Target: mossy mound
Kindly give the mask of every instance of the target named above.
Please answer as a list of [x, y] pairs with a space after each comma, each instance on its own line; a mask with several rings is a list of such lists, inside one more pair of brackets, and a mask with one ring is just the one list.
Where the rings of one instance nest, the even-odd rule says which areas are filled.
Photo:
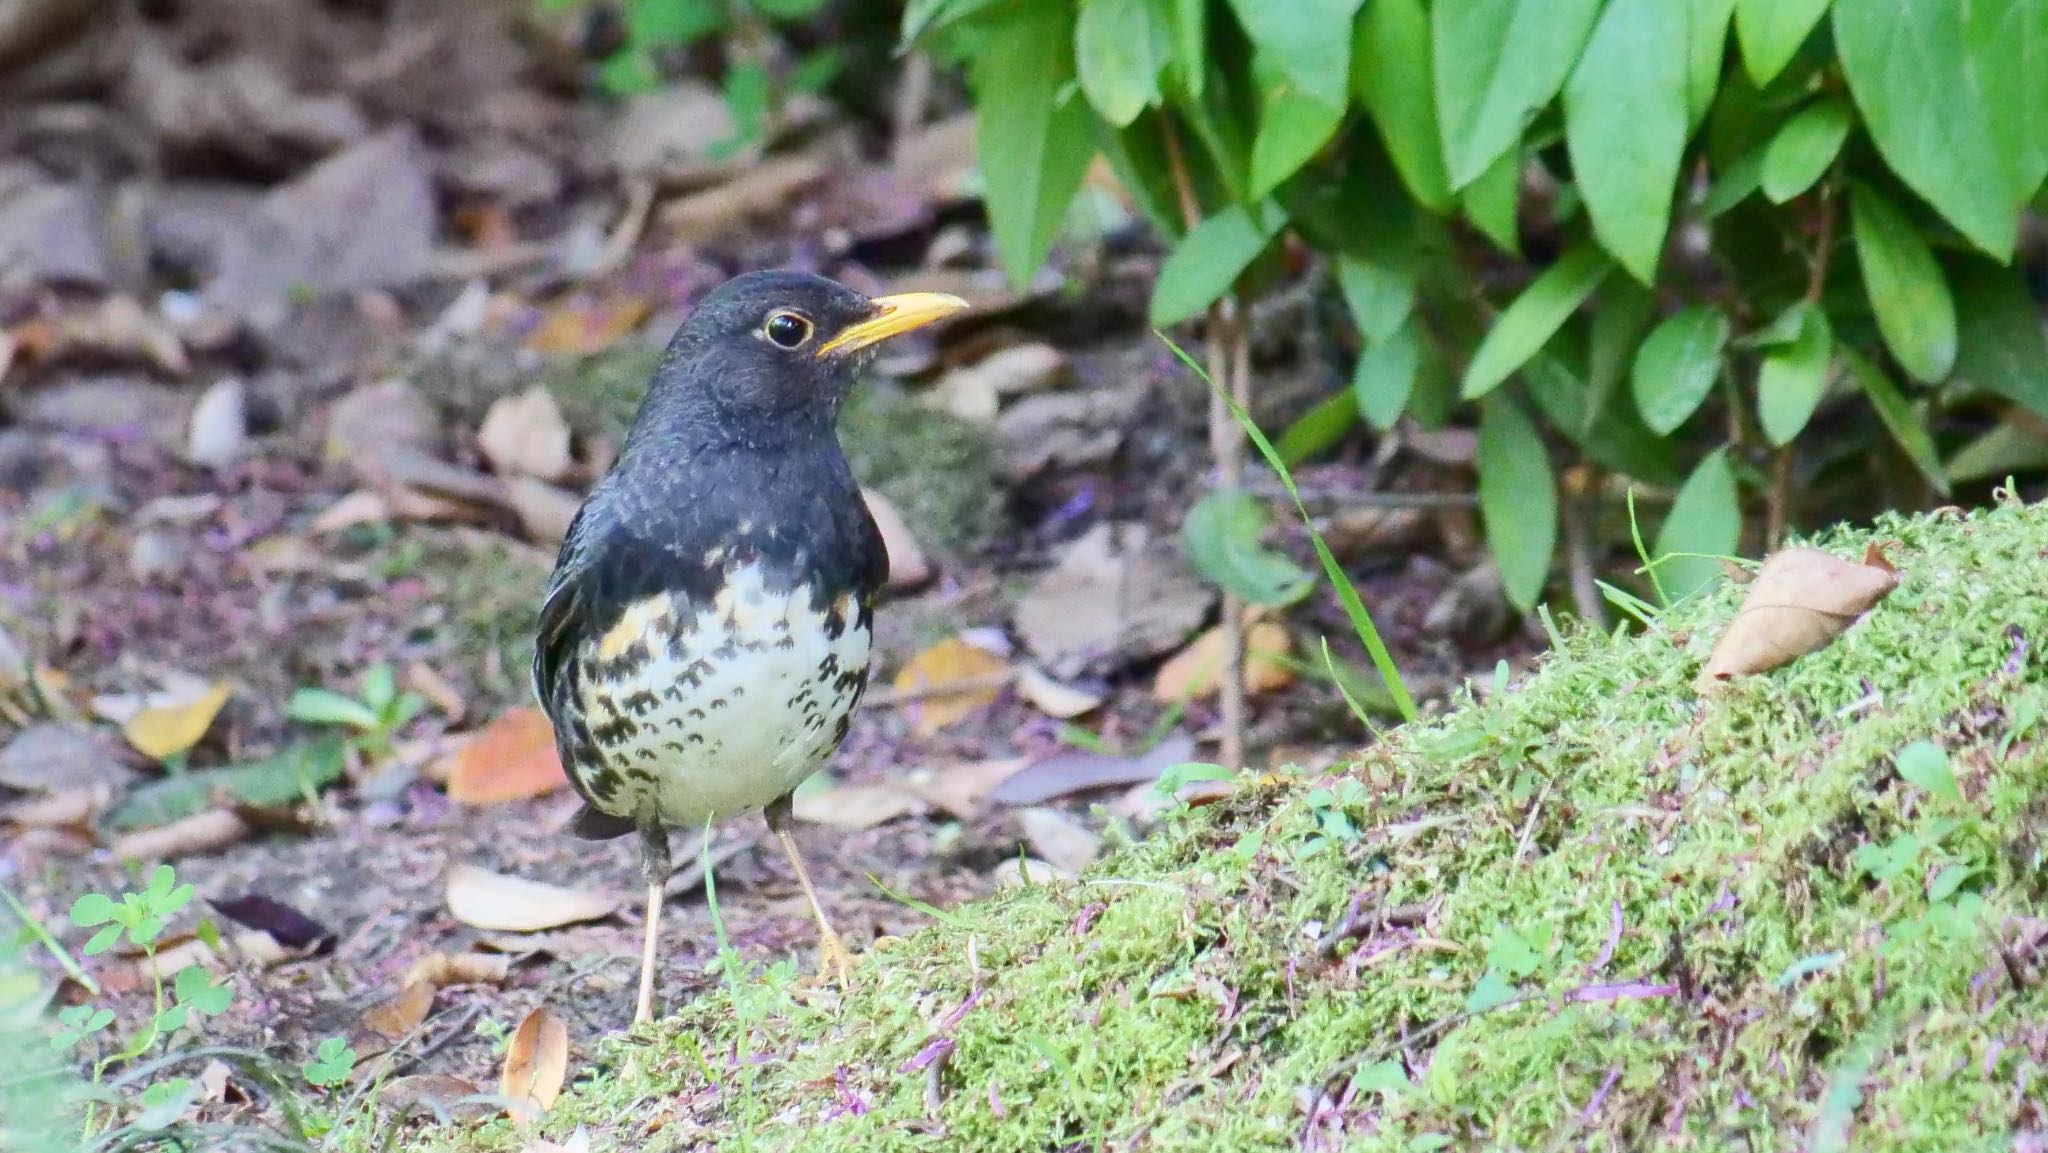
[[[1726, 587], [1675, 609], [1633, 639], [1580, 633], [1524, 682], [1392, 736], [1336, 777], [1250, 781], [1230, 799], [1185, 817], [1071, 885], [1020, 890], [938, 914], [929, 930], [872, 948], [845, 997], [791, 989], [787, 964], [688, 1006], [643, 1037], [610, 1041], [543, 1124], [555, 1140], [585, 1124], [601, 1149], [869, 1150], [1623, 1148], [2004, 1149], [2046, 1125], [2037, 1103], [2047, 1069], [2048, 748], [2038, 722], [2048, 711], [2048, 509], [2008, 506], [1966, 517], [1894, 518], [1816, 543], [1851, 556], [1866, 537], [1896, 541], [1903, 583], [1869, 618], [1821, 652], [1702, 701], [1689, 684], [1743, 590]], [[504, 1126], [436, 1137], [468, 1148], [517, 1149], [520, 1141]]]

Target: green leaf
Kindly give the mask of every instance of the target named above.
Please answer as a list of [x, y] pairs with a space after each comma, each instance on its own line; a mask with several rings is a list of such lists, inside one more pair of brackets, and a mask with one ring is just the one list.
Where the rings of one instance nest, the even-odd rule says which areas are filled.
[[2022, 473], [2048, 470], [2048, 438], [2037, 437], [2012, 422], [2001, 422], [1958, 450], [1947, 463], [1945, 473], [1953, 483], [1971, 483], [1989, 480], [1999, 480]]
[[1582, 243], [1569, 250], [1539, 276], [1500, 315], [1474, 352], [1463, 381], [1462, 394], [1468, 400], [1488, 395], [1540, 350], [1600, 283], [1613, 266], [1604, 253], [1590, 244]]
[[1581, 435], [1589, 432], [1606, 414], [1608, 404], [1619, 387], [1628, 379], [1641, 343], [1656, 317], [1656, 297], [1628, 279], [1613, 279], [1604, 287], [1592, 318], [1588, 352], [1586, 405], [1574, 430]]
[[118, 925], [107, 925], [89, 938], [82, 951], [89, 956], [97, 955], [112, 947], [120, 938], [124, 926]]
[[383, 717], [398, 697], [398, 688], [395, 670], [388, 664], [379, 664], [366, 671], [363, 679], [361, 700], [379, 717]]
[[1586, 44], [1602, 0], [1439, 0], [1433, 7], [1432, 57], [1438, 113], [1451, 189], [1461, 189], [1475, 181], [1518, 143], [1530, 119], [1556, 95]]
[[2048, 418], [2048, 338], [2044, 338], [2040, 307], [2034, 302], [2021, 273], [1976, 256], [1960, 255], [1949, 261], [1947, 269], [1958, 307], [1958, 349], [1956, 375], [1973, 385], [2012, 400], [2037, 415]]
[[1766, 87], [1787, 66], [1828, 9], [1830, 0], [1737, 0], [1735, 19], [1737, 37], [1748, 73], [1758, 88]]
[[1249, 195], [1256, 199], [1265, 197], [1315, 157], [1342, 124], [1346, 110], [1343, 102], [1328, 103], [1291, 87], [1283, 87], [1268, 96], [1251, 154]]
[[1385, 341], [1406, 324], [1413, 311], [1416, 289], [1412, 268], [1391, 266], [1373, 259], [1345, 254], [1338, 257], [1337, 272], [1340, 289], [1355, 323], [1369, 344]]
[[1758, 419], [1770, 443], [1782, 446], [1792, 441], [1806, 425], [1826, 391], [1833, 340], [1830, 324], [1822, 311], [1802, 301], [1793, 307], [1802, 311], [1798, 337], [1790, 343], [1769, 346], [1762, 359], [1758, 383]]
[[1692, 306], [1666, 319], [1645, 340], [1634, 363], [1631, 381], [1636, 405], [1647, 427], [1660, 435], [1669, 435], [1683, 425], [1709, 396], [1720, 374], [1722, 357], [1731, 329], [1726, 315], [1710, 306]]
[[1399, 176], [1417, 202], [1439, 215], [1449, 212], [1452, 201], [1435, 101], [1428, 12], [1422, 0], [1369, 0], [1357, 24], [1353, 50], [1352, 91], [1373, 118]]
[[1901, 778], [1934, 796], [1956, 803], [1961, 803], [1963, 799], [1955, 779], [1947, 753], [1932, 742], [1924, 739], [1910, 743], [1895, 754], [1895, 766]]
[[1080, 83], [1091, 104], [1112, 126], [1127, 127], [1147, 108], [1161, 103], [1160, 75], [1172, 56], [1171, 30], [1154, 0], [1081, 0], [1075, 32], [1075, 59]]
[[1013, 284], [1026, 285], [1048, 255], [1053, 237], [1083, 180], [1094, 151], [1088, 110], [1083, 100], [1061, 100], [1065, 80], [1073, 75], [1071, 10], [1065, 0], [1033, 0], [990, 26], [988, 39], [975, 64], [978, 144], [989, 219], [999, 255]]
[[1207, 37], [1209, 0], [1172, 0], [1171, 31], [1174, 44], [1173, 67], [1189, 96], [1200, 97], [1205, 93], [1208, 66]]
[[1286, 221], [1284, 210], [1269, 200], [1251, 208], [1235, 205], [1205, 220], [1183, 239], [1162, 267], [1156, 281], [1150, 307], [1150, 323], [1159, 327], [1174, 325], [1201, 312], [1229, 292], [1236, 281], [1281, 230]]
[[[1515, 986], [1497, 970], [1488, 969], [1469, 993], [1463, 1007], [1464, 1014], [1473, 1015], [1483, 1013], [1513, 1001], [1517, 995]], [[1428, 1146], [1432, 1148], [1440, 1148], [1454, 1143], [1448, 1139], [1440, 1145]]]
[[1277, 440], [1276, 447], [1283, 460], [1291, 467], [1319, 456], [1340, 444], [1356, 425], [1360, 415], [1358, 406], [1349, 392], [1338, 392], [1324, 399], [1288, 426]]
[[1711, 183], [1701, 207], [1702, 216], [1710, 221], [1730, 211], [1760, 188], [1764, 163], [1767, 155], [1767, 149], [1759, 149], [1746, 154], [1720, 172]]
[[664, 0], [658, 3], [635, 3], [624, 6], [624, 19], [629, 41], [639, 50], [685, 45], [721, 31], [725, 25], [725, 15], [721, 4], [713, 0]]
[[1508, 396], [1489, 396], [1482, 410], [1478, 447], [1480, 513], [1487, 541], [1498, 566], [1507, 596], [1520, 611], [1531, 611], [1546, 585], [1557, 532], [1557, 496], [1548, 451], [1530, 418]]
[[1187, 513], [1183, 527], [1183, 541], [1193, 566], [1207, 581], [1255, 605], [1286, 605], [1298, 601], [1313, 588], [1313, 576], [1285, 556], [1267, 548], [1260, 542], [1267, 525], [1265, 510], [1257, 499], [1242, 491], [1219, 489], [1208, 494]]
[[104, 894], [89, 892], [78, 897], [71, 908], [69, 915], [72, 924], [79, 927], [90, 927], [103, 924], [113, 919], [117, 910], [115, 903]]
[[1417, 379], [1421, 350], [1414, 320], [1410, 320], [1385, 339], [1369, 346], [1360, 357], [1353, 376], [1352, 389], [1360, 414], [1375, 428], [1384, 431], [1393, 427], [1406, 407]]
[[1353, 1090], [1362, 1094], [1378, 1093], [1384, 1098], [1391, 1098], [1411, 1088], [1411, 1082], [1405, 1067], [1399, 1059], [1388, 1058], [1363, 1067], [1351, 1076], [1350, 1084]]
[[367, 731], [379, 728], [379, 715], [366, 704], [336, 691], [315, 687], [301, 688], [288, 703], [285, 711], [288, 718], [307, 724], [345, 726]]
[[1520, 374], [1529, 394], [1556, 429], [1568, 437], [1591, 462], [1618, 475], [1640, 479], [1649, 484], [1674, 487], [1682, 480], [1671, 442], [1652, 433], [1641, 422], [1633, 405], [1606, 405], [1596, 413], [1591, 404], [1590, 386], [1585, 376], [1559, 356], [1547, 350], [1532, 357]]
[[1686, 99], [1687, 8], [1668, 0], [1609, 0], [1565, 89], [1566, 141], [1577, 187], [1584, 200], [1596, 236], [1626, 269], [1645, 285], [1654, 282], [1671, 214], [1672, 200], [1688, 130]]
[[1838, 155], [1852, 125], [1852, 110], [1846, 102], [1835, 98], [1826, 98], [1811, 104], [1780, 129], [1762, 154], [1761, 186], [1766, 196], [1774, 203], [1782, 204], [1802, 194], [1818, 182]]
[[224, 982], [215, 983], [203, 966], [191, 965], [179, 970], [174, 982], [174, 992], [179, 1003], [205, 1015], [217, 1015], [227, 1009], [232, 999], [232, 988]]
[[1503, 251], [1519, 256], [1521, 252], [1517, 210], [1520, 187], [1522, 157], [1519, 149], [1511, 149], [1461, 192], [1461, 202], [1467, 217], [1484, 235]]
[[1885, 343], [1906, 372], [1925, 383], [1944, 380], [1955, 368], [1958, 346], [1956, 307], [1941, 269], [1919, 230], [1901, 209], [1875, 189], [1859, 182], [1852, 188], [1851, 201], [1854, 236], [1865, 287]]
[[1982, 105], [1995, 116], [1987, 125], [1992, 131], [1996, 153], [2006, 160], [2012, 175], [2014, 195], [2020, 203], [2032, 199], [2048, 174], [2048, 0], [2004, 0], [1992, 3], [1971, 5], [1973, 50], [1984, 53], [1990, 62], [1982, 71], [1986, 85]]
[[1721, 79], [1727, 37], [1736, 0], [1690, 0], [1687, 40], [1688, 56], [1686, 95], [1688, 129], [1699, 127], [1712, 107]]
[[774, 20], [787, 21], [799, 21], [815, 17], [822, 9], [826, 0], [749, 0], [750, 4], [758, 11]]
[[1892, 0], [1836, 0], [1833, 21], [1836, 47], [1854, 99], [1878, 151], [1896, 174], [1980, 249], [2004, 262], [2012, 256], [2021, 196], [2007, 158], [2009, 142], [1994, 138], [1992, 124], [2013, 124], [2015, 110], [1990, 104], [1986, 97], [2003, 82], [1992, 75], [2011, 65], [2003, 53], [1972, 42], [1971, 20], [1982, 20], [1985, 5]]
[[1230, 5], [1253, 44], [1270, 57], [1302, 94], [1329, 106], [1342, 107], [1347, 100], [1351, 66], [1352, 22], [1362, 0], [1292, 0], [1284, 5], [1265, 0], [1230, 0]]
[[1845, 366], [1862, 389], [1895, 441], [1936, 491], [1945, 497], [1949, 491], [1949, 480], [1922, 412], [1912, 405], [1878, 366], [1844, 345], [1839, 351]]
[[1697, 553], [1705, 556], [1682, 556], [1662, 561], [1658, 566], [1659, 582], [1674, 602], [1710, 586], [1723, 575], [1717, 562], [1703, 557], [1730, 556], [1739, 548], [1742, 520], [1736, 479], [1724, 450], [1718, 450], [1702, 460], [1679, 491], [1655, 541], [1654, 556], [1666, 557], [1676, 553]]
[[255, 807], [277, 807], [292, 804], [339, 780], [345, 767], [345, 742], [333, 736], [289, 747], [272, 758], [214, 769], [201, 770], [150, 782], [131, 791], [106, 819], [110, 828], [122, 829], [161, 824], [204, 810], [218, 795]]
[[1006, 0], [910, 0], [905, 4], [900, 44], [907, 48], [929, 33], [1006, 2]]

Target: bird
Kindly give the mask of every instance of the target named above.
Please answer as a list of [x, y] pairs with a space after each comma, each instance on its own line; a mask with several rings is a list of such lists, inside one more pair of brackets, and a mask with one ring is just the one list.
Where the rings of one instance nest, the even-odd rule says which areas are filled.
[[842, 743], [867, 686], [876, 604], [888, 574], [887, 550], [836, 434], [841, 403], [882, 342], [966, 309], [958, 296], [916, 292], [871, 297], [821, 275], [772, 269], [736, 276], [705, 295], [668, 342], [614, 463], [585, 496], [569, 526], [539, 608], [531, 681], [569, 780], [582, 801], [567, 830], [585, 841], [639, 835], [647, 901], [634, 1026], [651, 1020], [659, 924], [670, 865], [668, 831], [760, 810], [796, 874], [818, 931], [821, 978], [847, 983], [852, 959], [826, 914], [791, 831], [793, 793]]

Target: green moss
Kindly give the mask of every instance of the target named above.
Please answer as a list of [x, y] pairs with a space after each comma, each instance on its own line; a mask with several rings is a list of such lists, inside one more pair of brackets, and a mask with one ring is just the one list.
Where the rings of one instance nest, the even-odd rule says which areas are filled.
[[620, 341], [602, 353], [579, 357], [551, 357], [544, 365], [541, 379], [560, 406], [573, 431], [584, 437], [602, 437], [615, 447], [622, 444], [663, 353], [661, 347], [635, 340]]
[[854, 473], [864, 483], [879, 490], [897, 507], [925, 547], [957, 555], [981, 548], [1002, 529], [1006, 519], [1003, 487], [995, 472], [996, 450], [987, 432], [972, 422], [932, 409], [884, 382], [857, 388], [848, 397], [838, 429]]
[[[628, 1148], [861, 1150], [1254, 1149], [1294, 1147], [1312, 1125], [1342, 1148], [1783, 1148], [1846, 1125], [1856, 1149], [2010, 1148], [2022, 1101], [2048, 1074], [2048, 998], [2041, 980], [2048, 766], [2036, 719], [2048, 714], [2042, 643], [2048, 639], [2048, 510], [2006, 506], [1967, 518], [1883, 519], [1870, 536], [1900, 541], [1901, 586], [1876, 612], [1825, 650], [1703, 702], [1689, 684], [1743, 591], [1727, 587], [1671, 611], [1658, 629], [1631, 639], [1581, 633], [1510, 691], [1393, 735], [1334, 780], [1263, 779], [1117, 856], [1075, 885], [1003, 893], [868, 953], [844, 1002], [761, 997], [757, 986], [695, 1002], [639, 1040], [600, 1044], [596, 1066], [545, 1122], [557, 1137], [582, 1123]], [[1943, 747], [1959, 800], [1901, 780], [1893, 756], [1921, 739]], [[434, 1136], [490, 1150], [519, 1147], [509, 1127]], [[943, 1035], [951, 1055], [920, 1067], [918, 1056]], [[1861, 538], [1842, 533], [1819, 543], [1848, 554]]]

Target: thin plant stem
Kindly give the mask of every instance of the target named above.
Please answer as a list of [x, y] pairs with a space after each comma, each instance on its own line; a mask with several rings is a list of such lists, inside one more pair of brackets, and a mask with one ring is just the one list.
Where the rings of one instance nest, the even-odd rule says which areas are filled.
[[[1223, 666], [1218, 686], [1222, 731], [1220, 759], [1234, 768], [1244, 762], [1247, 716], [1244, 686], [1245, 655], [1244, 602], [1228, 590], [1223, 593], [1219, 628], [1223, 641]], [[1234, 293], [1228, 293], [1208, 310], [1208, 340], [1205, 352], [1210, 375], [1241, 408], [1247, 408], [1250, 390], [1249, 343]], [[1244, 437], [1223, 394], [1212, 391], [1208, 415], [1208, 433], [1220, 491], [1243, 490]], [[1185, 226], [1191, 233], [1201, 221], [1201, 212], [1177, 133], [1170, 119], [1162, 116], [1161, 123], [1177, 198]]]
[[[1811, 307], [1818, 307], [1825, 290], [1834, 247], [1838, 212], [1837, 181], [1839, 167], [1818, 190], [1818, 213], [1817, 236], [1804, 299]], [[1781, 546], [1786, 534], [1791, 496], [1794, 446], [1788, 443], [1778, 449], [1773, 465], [1773, 477], [1766, 532], [1766, 551], [1774, 550]]]

